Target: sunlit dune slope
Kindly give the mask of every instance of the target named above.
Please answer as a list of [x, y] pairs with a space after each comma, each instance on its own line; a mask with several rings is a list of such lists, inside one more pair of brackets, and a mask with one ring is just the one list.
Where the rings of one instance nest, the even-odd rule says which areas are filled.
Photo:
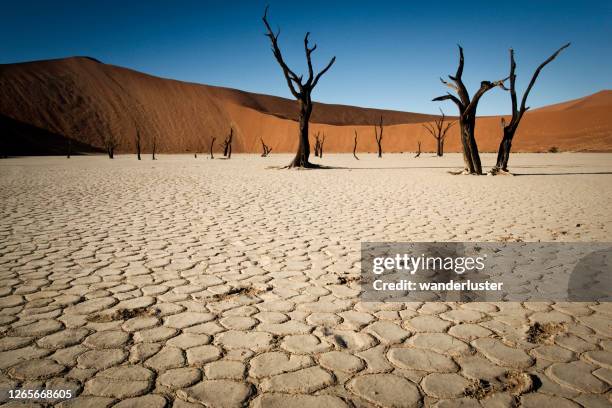
[[[69, 138], [74, 153], [101, 150], [105, 136], [112, 135], [118, 140], [118, 152], [134, 152], [136, 129], [140, 131], [144, 151], [150, 151], [153, 139], [157, 141], [158, 151], [163, 153], [200, 152], [208, 151], [211, 139], [216, 138], [215, 151], [232, 126], [235, 132], [233, 152], [260, 152], [262, 138], [275, 152], [292, 151], [297, 147], [297, 107], [294, 101], [278, 97], [154, 77], [135, 71], [102, 63], [92, 58], [76, 57], [63, 59], [0, 65], [0, 128], [2, 135], [1, 148], [11, 154], [65, 154]], [[595, 151], [612, 151], [612, 91], [603, 91], [584, 98], [534, 110], [527, 113], [516, 135], [515, 151], [546, 151], [554, 145], [562, 150]], [[425, 152], [434, 150], [434, 139], [423, 129], [423, 123], [434, 119], [432, 115], [316, 103], [313, 113], [311, 131], [324, 133], [326, 152], [352, 152], [355, 130], [358, 135], [358, 151], [374, 151], [376, 147], [373, 127], [382, 114], [385, 121], [383, 147], [386, 152], [414, 151], [419, 140]], [[476, 134], [482, 151], [495, 151], [501, 134], [500, 117], [479, 117]], [[456, 126], [447, 137], [446, 151], [458, 151], [460, 146]]]

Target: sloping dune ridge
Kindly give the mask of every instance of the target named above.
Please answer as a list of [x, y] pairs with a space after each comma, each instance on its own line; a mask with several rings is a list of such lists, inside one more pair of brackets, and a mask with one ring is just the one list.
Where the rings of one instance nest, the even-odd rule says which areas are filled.
[[[106, 64], [86, 56], [62, 59], [0, 65], [0, 129], [3, 141], [0, 147], [11, 155], [46, 154], [65, 154], [69, 138], [74, 153], [100, 151], [105, 137], [111, 133], [119, 141], [118, 152], [134, 152], [136, 129], [142, 136], [143, 152], [150, 151], [154, 138], [160, 153], [208, 152], [212, 137], [216, 138], [215, 151], [219, 151], [221, 142], [227, 135], [231, 126], [234, 130], [233, 152], [260, 152], [262, 139], [277, 152], [294, 151], [297, 146], [297, 106], [294, 101], [282, 98], [155, 77], [128, 69]], [[547, 151], [554, 146], [560, 150], [581, 151], [612, 151], [612, 91], [606, 90], [583, 98], [533, 110], [526, 114], [515, 137], [514, 152], [534, 152]], [[355, 130], [358, 135], [358, 152], [373, 152], [376, 148], [373, 126], [382, 114], [385, 121], [383, 147], [386, 152], [414, 151], [419, 140], [424, 151], [434, 151], [435, 141], [422, 126], [436, 117], [432, 115], [316, 103], [311, 123], [311, 133], [322, 132], [326, 135], [325, 152], [352, 152]], [[476, 134], [480, 149], [484, 151], [496, 151], [501, 135], [500, 116], [478, 118]], [[460, 145], [456, 125], [450, 132], [445, 147], [445, 151], [459, 151]]]

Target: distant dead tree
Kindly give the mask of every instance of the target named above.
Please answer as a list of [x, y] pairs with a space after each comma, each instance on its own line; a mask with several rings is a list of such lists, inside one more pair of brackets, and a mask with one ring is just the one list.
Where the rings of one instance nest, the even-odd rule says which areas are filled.
[[114, 134], [112, 133], [108, 133], [110, 134], [107, 134], [104, 140], [104, 146], [108, 155], [109, 158], [112, 159], [114, 158], [114, 152], [117, 146], [118, 146], [118, 142]]
[[381, 115], [380, 119], [379, 128], [377, 128], [376, 124], [374, 127], [375, 132], [375, 136], [378, 148], [378, 157], [382, 159], [382, 149], [383, 129], [383, 118]]
[[141, 135], [139, 130], [137, 127], [136, 132], [136, 145], [137, 159], [140, 160], [141, 160]]
[[443, 84], [453, 89], [457, 93], [458, 97], [450, 93], [433, 99], [433, 101], [438, 101], [451, 100], [456, 104], [459, 110], [459, 116], [460, 134], [462, 145], [464, 162], [465, 166], [464, 173], [478, 175], [482, 174], [482, 167], [478, 149], [474, 134], [475, 127], [477, 106], [482, 96], [488, 91], [498, 86], [503, 88], [503, 84], [508, 78], [495, 81], [482, 81], [480, 87], [471, 99], [462, 79], [464, 64], [464, 56], [462, 47], [459, 44], [459, 64], [455, 75], [448, 76], [454, 83], [450, 83], [441, 78], [440, 79]]
[[266, 145], [262, 138], [260, 138], [262, 145], [262, 152], [261, 157], [267, 157], [272, 150], [272, 148]]
[[217, 137], [212, 137], [212, 138], [210, 146], [210, 159], [214, 159], [213, 150], [214, 145], [216, 138]]
[[433, 136], [436, 141], [437, 145], [437, 156], [441, 157], [443, 156], [444, 144], [447, 132], [456, 122], [448, 122], [444, 127], [445, 117], [444, 112], [440, 108], [441, 117], [435, 120], [434, 123], [435, 124], [427, 123], [422, 126]]
[[421, 154], [421, 141], [419, 141], [417, 142], [418, 146], [418, 149], [416, 153], [415, 158], [418, 158]]
[[152, 139], [152, 160], [156, 160], [155, 153], [156, 153], [157, 143], [157, 138], [155, 134], [153, 134]]
[[229, 160], [231, 157], [232, 149], [233, 129], [234, 128], [230, 127], [230, 132], [224, 142], [224, 147], [223, 156], [228, 158]]
[[268, 7], [266, 7], [263, 18], [263, 21], [267, 31], [266, 36], [270, 39], [274, 56], [282, 70], [289, 88], [294, 97], [298, 100], [300, 109], [299, 128], [299, 143], [297, 152], [295, 157], [287, 168], [313, 168], [320, 167], [309, 162], [310, 149], [309, 138], [309, 122], [313, 107], [311, 96], [312, 91], [316, 86], [321, 77], [329, 70], [334, 63], [336, 58], [334, 56], [325, 67], [315, 76], [311, 59], [311, 55], [315, 50], [317, 46], [309, 47], [309, 37], [310, 33], [306, 33], [304, 40], [304, 47], [308, 68], [308, 79], [303, 83], [303, 75], [297, 76], [288, 66], [285, 62], [278, 45], [279, 29], [276, 34], [272, 30], [268, 22], [267, 17]]
[[326, 137], [327, 136], [323, 133], [320, 141], [319, 148], [319, 158], [322, 158], [323, 154], [323, 148]]
[[315, 157], [319, 157], [320, 145], [320, 134], [318, 131], [315, 135], [314, 153]]
[[72, 145], [71, 139], [68, 138], [67, 141], [67, 159], [71, 159]]
[[323, 146], [325, 139], [325, 134], [323, 134], [321, 138], [321, 133], [317, 132], [315, 136], [315, 142], [314, 151], [315, 157], [317, 157], [322, 158], [323, 152]]
[[355, 159], [359, 160], [359, 159], [356, 154], [357, 146], [357, 132], [355, 129], [354, 132], [355, 133], [354, 142], [353, 155]]
[[507, 167], [513, 138], [521, 120], [525, 112], [530, 108], [526, 106], [527, 98], [541, 71], [544, 67], [558, 56], [560, 52], [569, 47], [571, 43], [567, 43], [557, 50], [536, 69], [526, 90], [523, 95], [520, 107], [518, 107], [515, 84], [516, 80], [516, 73], [515, 75], [516, 64], [514, 58], [514, 50], [510, 48], [510, 92], [512, 107], [512, 117], [507, 124], [502, 116], [503, 137], [499, 146], [496, 164], [491, 170], [491, 174], [495, 174], [508, 171]]

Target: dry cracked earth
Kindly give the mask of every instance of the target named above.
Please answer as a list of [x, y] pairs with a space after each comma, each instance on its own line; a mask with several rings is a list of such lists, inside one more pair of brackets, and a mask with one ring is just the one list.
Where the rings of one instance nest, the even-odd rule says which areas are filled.
[[[133, 156], [11, 159], [0, 161], [0, 401], [4, 406], [121, 407], [414, 407], [609, 407], [612, 403], [612, 303], [366, 303], [359, 300], [359, 241], [610, 241], [612, 236], [612, 154], [515, 155], [511, 161], [520, 177], [476, 177], [448, 175], [447, 171], [461, 166], [459, 155], [448, 155], [442, 159], [395, 154], [380, 159], [364, 154], [358, 163], [348, 155], [328, 155], [322, 162], [344, 169], [301, 171], [266, 169], [290, 161], [286, 154], [265, 158], [240, 154], [226, 160], [161, 155], [154, 163], [148, 156], [138, 163]], [[12, 400], [8, 389], [70, 389], [75, 396], [68, 400]], [[493, 155], [485, 155], [485, 165], [493, 161]]]

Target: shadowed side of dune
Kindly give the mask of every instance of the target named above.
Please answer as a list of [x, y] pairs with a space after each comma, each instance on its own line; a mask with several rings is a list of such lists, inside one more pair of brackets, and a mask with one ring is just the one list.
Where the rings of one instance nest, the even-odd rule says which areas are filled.
[[101, 153], [103, 150], [79, 141], [70, 139], [63, 135], [26, 123], [10, 118], [4, 115], [0, 115], [0, 129], [2, 129], [2, 139], [0, 142], [0, 157], [9, 156], [44, 155], [66, 155], [70, 152], [71, 155], [87, 154], [92, 153]]

